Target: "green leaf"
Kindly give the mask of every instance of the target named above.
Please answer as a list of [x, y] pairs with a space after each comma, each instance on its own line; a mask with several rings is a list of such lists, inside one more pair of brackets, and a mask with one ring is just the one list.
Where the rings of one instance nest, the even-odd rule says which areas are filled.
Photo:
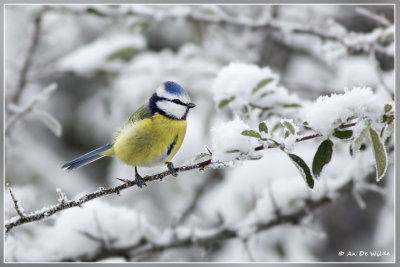
[[354, 141], [352, 147], [352, 151], [354, 154], [358, 152], [360, 149], [363, 142], [367, 135], [369, 130], [369, 126], [367, 127], [366, 127]]
[[267, 78], [262, 80], [261, 80], [257, 85], [254, 89], [253, 87], [252, 94], [254, 94], [255, 93], [268, 84], [274, 80], [273, 78]]
[[294, 135], [296, 131], [295, 132], [295, 127], [291, 122], [287, 121], [283, 121], [281, 122], [282, 124], [290, 133]]
[[369, 134], [370, 140], [372, 144], [373, 151], [376, 163], [376, 181], [380, 181], [382, 179], [386, 172], [388, 164], [387, 156], [385, 148], [383, 143], [379, 137], [378, 133], [373, 129], [369, 127]]
[[132, 31], [138, 30], [136, 31], [142, 32], [147, 29], [150, 25], [151, 24], [147, 21], [137, 21], [133, 23], [129, 26], [129, 29]]
[[352, 130], [348, 130], [342, 131], [336, 130], [332, 135], [337, 138], [342, 139], [350, 139], [352, 137], [353, 133], [353, 131]]
[[306, 163], [305, 163], [303, 159], [302, 159], [298, 156], [294, 154], [288, 153], [288, 155], [300, 172], [303, 178], [306, 182], [309, 187], [312, 188], [314, 187], [314, 180], [313, 178], [310, 170]]
[[324, 166], [330, 162], [332, 156], [333, 150], [333, 142], [329, 139], [322, 141], [318, 148], [314, 157], [312, 165], [312, 170], [314, 177], [319, 177], [320, 174]]
[[258, 155], [254, 155], [256, 156], [249, 156], [248, 159], [251, 160], [258, 160], [262, 158], [264, 156]]
[[260, 133], [257, 132], [253, 130], [244, 130], [246, 131], [242, 131], [241, 134], [245, 136], [253, 137], [261, 139], [261, 137]]
[[268, 129], [265, 123], [263, 122], [261, 122], [258, 126], [260, 132], [263, 132], [268, 133]]
[[228, 99], [224, 99], [219, 102], [218, 107], [220, 109], [221, 109], [225, 106], [227, 105], [235, 99], [235, 98], [233, 95], [232, 97]]
[[100, 11], [92, 7], [90, 7], [86, 9], [86, 12], [100, 17], [105, 17], [106, 15]]
[[241, 152], [241, 151], [237, 149], [232, 149], [234, 150], [229, 150], [225, 152], [227, 153], [237, 153]]
[[389, 112], [392, 108], [392, 106], [388, 104], [387, 103], [384, 107], [384, 109], [385, 113]]
[[39, 109], [35, 108], [34, 112], [40, 120], [49, 130], [53, 132], [55, 136], [60, 137], [62, 134], [62, 127], [59, 121], [52, 116], [51, 114], [46, 111]]
[[281, 107], [286, 108], [297, 108], [302, 107], [301, 105], [296, 103], [291, 103], [293, 104], [281, 104], [280, 103]]
[[271, 133], [273, 133], [281, 127], [282, 127], [282, 124], [278, 122], [278, 123], [275, 124], [272, 129]]
[[126, 46], [128, 47], [123, 47], [109, 54], [106, 58], [107, 61], [113, 61], [111, 60], [121, 59], [127, 61], [129, 60], [136, 54], [140, 51], [140, 49], [136, 47], [132, 46]]
[[393, 122], [394, 118], [394, 115], [390, 115], [384, 114], [382, 117], [382, 122], [389, 124]]
[[209, 153], [201, 153], [197, 155], [194, 161], [196, 161], [207, 156], [211, 156], [210, 155]]
[[274, 94], [277, 93], [273, 90], [267, 92], [263, 92], [260, 96], [260, 98], [263, 98], [268, 95]]

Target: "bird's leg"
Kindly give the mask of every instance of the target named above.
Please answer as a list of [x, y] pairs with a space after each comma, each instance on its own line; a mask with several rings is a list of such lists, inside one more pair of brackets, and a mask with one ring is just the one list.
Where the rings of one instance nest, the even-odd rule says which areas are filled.
[[175, 178], [178, 174], [177, 171], [176, 171], [174, 166], [172, 162], [167, 162], [167, 166], [168, 170], [171, 172], [171, 176], [172, 174]]
[[146, 184], [143, 180], [143, 178], [139, 175], [137, 171], [137, 167], [135, 165], [135, 181], [137, 186], [141, 188], [142, 188], [143, 185], [147, 186], [146, 185]]

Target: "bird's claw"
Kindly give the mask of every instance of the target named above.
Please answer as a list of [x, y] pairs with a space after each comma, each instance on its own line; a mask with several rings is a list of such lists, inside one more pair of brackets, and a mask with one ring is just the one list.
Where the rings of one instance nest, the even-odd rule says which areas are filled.
[[141, 188], [144, 186], [142, 185], [147, 186], [147, 185], [143, 180], [143, 178], [139, 175], [137, 174], [135, 177], [135, 181], [137, 186]]
[[174, 166], [172, 162], [168, 162], [167, 165], [168, 170], [171, 172], [171, 176], [172, 174], [175, 178], [178, 174], [178, 172], [176, 171]]

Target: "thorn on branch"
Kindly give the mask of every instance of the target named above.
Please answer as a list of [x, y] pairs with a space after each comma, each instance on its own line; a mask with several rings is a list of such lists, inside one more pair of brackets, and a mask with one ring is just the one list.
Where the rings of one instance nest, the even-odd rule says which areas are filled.
[[17, 213], [20, 217], [21, 219], [26, 217], [25, 216], [23, 213], [23, 208], [19, 205], [18, 201], [15, 196], [11, 187], [9, 187], [8, 190], [13, 201], [14, 205], [14, 207]]

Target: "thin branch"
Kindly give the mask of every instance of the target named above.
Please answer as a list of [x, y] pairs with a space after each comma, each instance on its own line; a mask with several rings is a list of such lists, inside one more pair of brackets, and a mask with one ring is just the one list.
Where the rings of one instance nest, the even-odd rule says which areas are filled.
[[355, 11], [359, 14], [376, 23], [381, 26], [387, 27], [391, 25], [393, 24], [387, 19], [387, 18], [382, 15], [380, 15], [376, 14], [369, 10], [363, 7], [356, 7]]
[[247, 239], [242, 239], [242, 241], [245, 251], [248, 256], [250, 261], [252, 262], [256, 262], [252, 253], [249, 247], [249, 238], [245, 238]]
[[377, 56], [375, 52], [375, 46], [372, 46], [370, 51], [370, 55], [369, 55], [374, 67], [377, 74], [380, 85], [387, 91], [392, 98], [394, 98], [394, 93], [392, 89], [388, 86], [384, 80], [383, 75], [383, 73], [378, 61]]
[[[92, 193], [87, 194], [84, 196], [76, 200], [64, 201], [56, 205], [54, 205], [46, 209], [43, 209], [37, 212], [32, 213], [23, 217], [14, 217], [7, 221], [5, 224], [6, 233], [15, 227], [24, 224], [32, 222], [41, 220], [49, 217], [59, 212], [73, 207], [82, 206], [82, 204], [105, 195], [115, 194], [119, 195], [121, 191], [128, 188], [137, 185], [134, 180], [128, 181], [124, 184], [107, 189], [100, 189]], [[195, 169], [203, 169], [206, 167], [211, 167], [211, 159], [195, 164], [175, 168], [175, 172], [181, 172], [190, 170]], [[168, 175], [172, 173], [168, 170], [151, 176], [147, 176], [143, 178], [143, 182], [148, 182], [152, 181], [161, 180]]]
[[208, 189], [213, 186], [217, 183], [223, 180], [222, 178], [221, 171], [219, 170], [211, 170], [213, 171], [209, 172], [206, 178], [201, 185], [198, 186], [195, 191], [193, 198], [183, 211], [177, 221], [177, 224], [182, 224], [197, 207], [199, 202], [204, 195], [204, 193], [208, 191], [205, 189]]
[[7, 136], [17, 121], [18, 121], [30, 112], [39, 104], [47, 99], [57, 88], [57, 84], [53, 83], [48, 86], [41, 91], [41, 92], [31, 99], [31, 102], [24, 107], [16, 111], [12, 117], [10, 118], [5, 127], [5, 135]]
[[37, 48], [39, 42], [42, 22], [42, 17], [44, 13], [47, 10], [44, 6], [35, 16], [33, 20], [33, 32], [31, 37], [29, 46], [21, 68], [18, 81], [14, 94], [10, 99], [13, 103], [18, 104], [21, 95], [25, 87], [27, 80], [28, 73], [32, 63], [33, 56]]
[[15, 196], [11, 187], [9, 187], [8, 190], [13, 201], [14, 205], [14, 207], [16, 211], [20, 218], [25, 218], [25, 216], [23, 212], [23, 208], [19, 205], [18, 201]]

